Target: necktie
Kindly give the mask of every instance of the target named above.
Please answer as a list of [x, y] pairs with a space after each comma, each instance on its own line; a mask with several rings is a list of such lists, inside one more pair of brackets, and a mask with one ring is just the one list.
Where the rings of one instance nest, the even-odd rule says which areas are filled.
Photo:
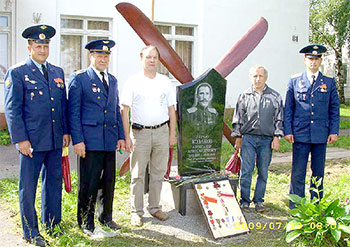
[[315, 75], [313, 75], [311, 76], [312, 80], [312, 86], [314, 86], [315, 80]]
[[46, 80], [48, 81], [48, 74], [46, 68], [44, 64], [42, 64], [42, 66], [43, 74]]
[[100, 72], [100, 73], [102, 76], [102, 81], [105, 88], [108, 94], [108, 90], [109, 88], [107, 82], [105, 79], [104, 75], [106, 74], [104, 72]]

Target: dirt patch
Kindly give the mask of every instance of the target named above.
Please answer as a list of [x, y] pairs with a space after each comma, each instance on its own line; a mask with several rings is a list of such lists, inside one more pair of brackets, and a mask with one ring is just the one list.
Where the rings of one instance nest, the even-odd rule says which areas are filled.
[[0, 235], [0, 246], [30, 246], [29, 244], [25, 242], [22, 236], [21, 230], [21, 226], [14, 222], [14, 221], [10, 212], [2, 206], [0, 204], [0, 230], [1, 228]]

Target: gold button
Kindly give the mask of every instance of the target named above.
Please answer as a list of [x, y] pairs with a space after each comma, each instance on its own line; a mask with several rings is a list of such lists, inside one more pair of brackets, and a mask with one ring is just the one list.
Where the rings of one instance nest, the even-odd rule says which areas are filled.
[[51, 101], [54, 101], [54, 99], [55, 98], [51, 97]]
[[313, 119], [312, 121], [311, 119], [311, 123], [314, 123]]
[[314, 97], [314, 95], [311, 95], [311, 97]]
[[55, 123], [55, 120], [52, 120], [53, 123]]
[[52, 112], [56, 111], [54, 110], [56, 109], [52, 108]]
[[312, 103], [311, 106], [314, 106], [314, 103]]
[[105, 129], [107, 126], [105, 123], [104, 125]]
[[104, 113], [107, 113], [107, 110], [104, 110]]
[[312, 112], [312, 115], [314, 115], [314, 112]]
[[99, 101], [100, 97], [100, 96], [98, 96], [97, 98]]

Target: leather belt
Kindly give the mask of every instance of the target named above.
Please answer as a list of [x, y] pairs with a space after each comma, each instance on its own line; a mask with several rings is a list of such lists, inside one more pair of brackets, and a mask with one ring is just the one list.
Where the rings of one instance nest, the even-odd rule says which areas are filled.
[[162, 123], [157, 125], [151, 126], [145, 126], [140, 124], [134, 123], [132, 124], [132, 128], [135, 129], [156, 129], [161, 127], [166, 124], [168, 124], [169, 121], [166, 121]]

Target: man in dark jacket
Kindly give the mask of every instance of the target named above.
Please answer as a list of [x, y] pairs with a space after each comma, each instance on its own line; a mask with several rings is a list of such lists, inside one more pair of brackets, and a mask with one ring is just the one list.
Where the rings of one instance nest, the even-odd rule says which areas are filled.
[[26, 61], [10, 68], [5, 77], [5, 113], [12, 142], [16, 144], [20, 157], [20, 170], [19, 193], [20, 209], [24, 238], [29, 242], [39, 246], [46, 246], [47, 242], [39, 232], [35, 204], [35, 196], [39, 174], [42, 170], [42, 222], [50, 233], [53, 235], [55, 226], [59, 224], [61, 220], [62, 171], [61, 165], [62, 146], [68, 146], [70, 141], [66, 118], [66, 90], [64, 82], [64, 73], [62, 69], [45, 61], [49, 55], [49, 46], [50, 40], [55, 34], [55, 29], [48, 25], [37, 25], [26, 28], [21, 35], [28, 40], [28, 49], [30, 56]]
[[[311, 151], [311, 161], [312, 177], [319, 181], [320, 185], [317, 189], [320, 189], [320, 197], [322, 197], [324, 171], [327, 143], [334, 143], [338, 137], [340, 116], [339, 115], [339, 99], [334, 78], [324, 76], [319, 70], [322, 60], [322, 55], [327, 49], [321, 45], [309, 45], [300, 50], [300, 53], [304, 54], [304, 62], [307, 68], [306, 72], [295, 75], [289, 80], [285, 103], [284, 132], [285, 138], [288, 142], [293, 143], [293, 154], [292, 171], [290, 189], [290, 193], [305, 197], [305, 182], [306, 170], [309, 154]], [[317, 188], [315, 181], [311, 181], [311, 188]], [[311, 190], [311, 199], [318, 194]], [[295, 208], [294, 203], [290, 202], [290, 208]]]
[[76, 72], [70, 77], [69, 90], [69, 102], [68, 104], [70, 128], [74, 150], [80, 157], [78, 161], [79, 184], [78, 199], [78, 224], [83, 228], [83, 232], [91, 236], [95, 230], [94, 219], [95, 205], [97, 200], [98, 208], [97, 212], [99, 221], [106, 226], [114, 230], [121, 229], [112, 219], [113, 198], [115, 182], [116, 160], [116, 150], [120, 149], [124, 150], [125, 146], [124, 135], [119, 105], [117, 81], [115, 77], [107, 72], [110, 58], [110, 50], [115, 44], [113, 40], [93, 40], [84, 47], [90, 51], [89, 57], [91, 64], [89, 68]]

